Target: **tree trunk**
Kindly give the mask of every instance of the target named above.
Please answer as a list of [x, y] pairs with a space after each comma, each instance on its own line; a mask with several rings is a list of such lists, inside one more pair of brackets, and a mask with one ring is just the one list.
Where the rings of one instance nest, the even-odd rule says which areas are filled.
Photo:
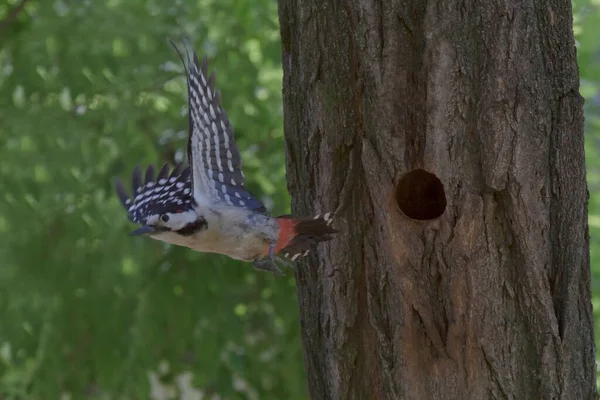
[[361, 1], [279, 0], [284, 72], [284, 105], [288, 179], [295, 214], [304, 215], [335, 210], [339, 235], [296, 272], [305, 361], [312, 399], [596, 399], [595, 353], [591, 302], [582, 108], [569, 0], [531, 1], [433, 1], [365, 0]]

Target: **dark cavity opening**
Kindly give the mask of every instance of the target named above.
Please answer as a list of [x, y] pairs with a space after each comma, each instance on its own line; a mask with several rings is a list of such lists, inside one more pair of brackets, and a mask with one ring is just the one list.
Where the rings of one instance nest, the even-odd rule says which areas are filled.
[[442, 215], [447, 205], [444, 187], [440, 180], [433, 174], [421, 169], [416, 169], [405, 174], [397, 184], [395, 198], [400, 209], [407, 217], [417, 220], [428, 220], [436, 218]]

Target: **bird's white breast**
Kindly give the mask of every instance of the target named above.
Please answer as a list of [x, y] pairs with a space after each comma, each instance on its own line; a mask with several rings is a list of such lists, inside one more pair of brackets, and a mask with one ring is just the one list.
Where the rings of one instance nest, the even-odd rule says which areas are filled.
[[274, 218], [236, 207], [220, 207], [222, 208], [198, 209], [198, 214], [203, 216], [207, 222], [207, 228], [189, 236], [183, 236], [173, 232], [163, 232], [153, 236], [155, 239], [176, 245], [187, 247], [197, 251], [223, 254], [235, 259], [250, 261], [256, 260], [270, 244], [277, 241], [278, 231], [278, 225]]

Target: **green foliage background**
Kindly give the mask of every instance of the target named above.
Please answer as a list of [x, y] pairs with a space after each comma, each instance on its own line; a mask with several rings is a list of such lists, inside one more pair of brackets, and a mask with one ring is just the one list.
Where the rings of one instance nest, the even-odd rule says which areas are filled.
[[[118, 175], [127, 181], [134, 165], [181, 161], [187, 133], [185, 82], [179, 60], [165, 39], [189, 37], [200, 54], [208, 54], [226, 108], [235, 128], [251, 192], [263, 194], [264, 203], [276, 213], [286, 212], [289, 202], [285, 182], [281, 97], [281, 64], [276, 2], [269, 0], [109, 0], [105, 2], [57, 0], [53, 1], [30, 0], [11, 24], [0, 24], [0, 399], [302, 399], [307, 398], [293, 277], [278, 278], [217, 255], [205, 255], [126, 235], [132, 228], [113, 193], [112, 179]], [[586, 145], [590, 191], [590, 223], [595, 317], [600, 309], [600, 67], [600, 16], [598, 0], [584, 0], [574, 3], [583, 95], [586, 99]], [[0, 3], [0, 21], [5, 21], [18, 1], [10, 0]]]
[[[594, 313], [597, 363], [600, 349], [600, 40], [600, 0], [577, 0], [573, 2], [574, 12], [574, 32], [577, 43], [578, 59], [580, 75], [580, 91], [585, 99], [584, 111], [585, 115], [585, 137], [588, 189], [590, 194], [589, 203], [589, 217], [590, 241], [592, 301]], [[597, 383], [600, 387], [600, 374], [597, 374]]]
[[[269, 0], [218, 0], [176, 1], [170, 0], [30, 1], [13, 23], [0, 31], [0, 399], [110, 398], [115, 399], [183, 398], [264, 399], [304, 399], [306, 394], [293, 275], [280, 279], [217, 255], [207, 256], [127, 235], [132, 228], [114, 194], [113, 179], [116, 175], [128, 181], [134, 165], [181, 160], [187, 132], [185, 81], [179, 59], [166, 39], [190, 38], [199, 53], [208, 55], [211, 67], [217, 70], [217, 83], [236, 132], [251, 190], [264, 195], [265, 205], [282, 214], [290, 204], [285, 185], [281, 95], [282, 74], [276, 2]], [[0, 21], [4, 20], [16, 1], [0, 4]]]

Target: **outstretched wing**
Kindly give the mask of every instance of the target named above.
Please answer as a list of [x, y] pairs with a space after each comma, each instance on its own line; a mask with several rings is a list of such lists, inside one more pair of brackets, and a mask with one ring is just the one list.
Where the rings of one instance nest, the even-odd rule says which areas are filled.
[[142, 179], [142, 171], [139, 166], [136, 166], [132, 175], [132, 196], [130, 196], [119, 178], [115, 180], [116, 191], [124, 208], [127, 210], [129, 219], [135, 223], [143, 225], [150, 216], [169, 212], [185, 211], [194, 209], [194, 203], [191, 192], [190, 171], [189, 167], [183, 167], [180, 163], [169, 175], [169, 167], [166, 163], [160, 170], [157, 178], [154, 177], [155, 173], [154, 166], [149, 165], [145, 173], [145, 180]]
[[225, 111], [221, 108], [219, 91], [215, 90], [214, 73], [208, 76], [207, 71], [207, 57], [203, 58], [201, 64], [195, 51], [190, 52], [184, 43], [185, 58], [176, 46], [171, 42], [182, 59], [187, 74], [189, 115], [189, 126], [188, 157], [192, 174], [192, 182], [195, 201], [200, 205], [207, 205], [218, 203], [247, 208], [258, 211], [264, 211], [264, 206], [261, 201], [253, 197], [245, 188], [240, 154], [235, 142], [233, 130]]

